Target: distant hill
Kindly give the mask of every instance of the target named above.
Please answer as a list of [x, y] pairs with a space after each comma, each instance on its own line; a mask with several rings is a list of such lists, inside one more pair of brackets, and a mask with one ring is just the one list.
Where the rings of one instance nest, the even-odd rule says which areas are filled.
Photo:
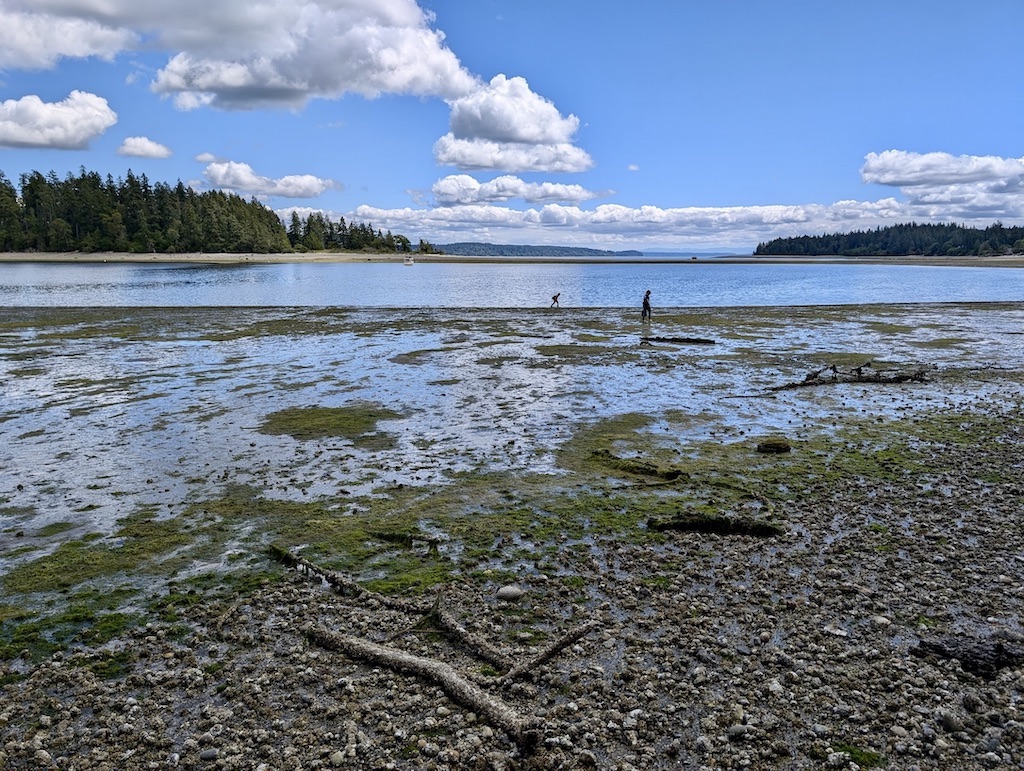
[[611, 251], [580, 247], [520, 245], [506, 245], [476, 242], [461, 242], [452, 244], [434, 245], [435, 249], [447, 255], [460, 256], [505, 257], [642, 257], [643, 253], [635, 250]]

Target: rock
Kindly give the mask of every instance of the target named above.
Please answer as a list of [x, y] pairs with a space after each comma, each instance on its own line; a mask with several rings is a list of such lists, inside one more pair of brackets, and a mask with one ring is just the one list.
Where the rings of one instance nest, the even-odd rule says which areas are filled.
[[517, 601], [525, 595], [525, 591], [520, 587], [516, 585], [509, 585], [499, 588], [496, 594], [497, 599], [504, 601], [511, 602]]
[[791, 452], [792, 447], [789, 441], [783, 438], [773, 437], [765, 440], [757, 444], [756, 451], [763, 454], [782, 454]]

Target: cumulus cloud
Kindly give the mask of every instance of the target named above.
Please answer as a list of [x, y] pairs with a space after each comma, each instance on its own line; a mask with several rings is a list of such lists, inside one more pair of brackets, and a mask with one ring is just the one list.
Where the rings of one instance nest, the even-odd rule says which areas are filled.
[[1024, 158], [1004, 158], [996, 156], [955, 156], [941, 152], [921, 153], [893, 150], [866, 155], [861, 175], [865, 182], [897, 187], [908, 200], [908, 208], [915, 219], [951, 221], [965, 221], [980, 218], [993, 219], [997, 218], [1020, 219], [1024, 214]]
[[488, 182], [480, 182], [468, 175], [450, 175], [434, 183], [432, 190], [438, 205], [460, 205], [521, 199], [529, 203], [546, 202], [581, 202], [597, 198], [600, 194], [590, 191], [581, 186], [547, 182], [541, 183], [528, 183], [517, 177], [509, 175], [500, 176]]
[[290, 175], [275, 179], [258, 175], [247, 163], [229, 162], [211, 162], [204, 171], [204, 176], [213, 187], [234, 191], [240, 194], [263, 196], [276, 196], [294, 198], [309, 198], [317, 196], [336, 185], [333, 181], [310, 175]]
[[33, 95], [0, 103], [0, 146], [23, 148], [81, 149], [87, 147], [90, 141], [100, 135], [117, 122], [117, 115], [103, 98], [93, 94], [75, 90], [62, 102], [48, 103]]
[[74, 15], [65, 18], [26, 10], [22, 11], [0, 8], [0, 68], [46, 69], [54, 66], [62, 58], [85, 58], [94, 56], [109, 61], [120, 51], [134, 47], [138, 44], [139, 37], [135, 32], [120, 25], [79, 18]]
[[169, 157], [173, 154], [169, 148], [146, 137], [127, 137], [117, 151], [119, 155], [127, 156], [153, 158], [165, 158]]
[[0, 66], [50, 68], [62, 57], [98, 56], [109, 59], [124, 50], [167, 50], [172, 54], [151, 85], [157, 93], [173, 96], [180, 107], [191, 108], [204, 105], [241, 109], [268, 106], [299, 107], [312, 97], [336, 98], [350, 92], [372, 97], [384, 93], [409, 94], [454, 99], [471, 91], [478, 83], [444, 42], [443, 32], [431, 28], [432, 17], [413, 0], [186, 0], [173, 3], [156, 0], [6, 0], [0, 15]]
[[512, 172], [535, 171], [562, 172], [581, 172], [593, 167], [593, 161], [589, 154], [571, 143], [580, 123], [576, 116], [563, 117], [550, 101], [533, 92], [524, 78], [497, 75], [490, 82], [451, 102], [450, 132], [435, 143], [434, 152], [437, 162], [466, 170], [499, 169]]
[[[1016, 222], [1024, 220], [1024, 160], [891, 151], [867, 156], [861, 173], [865, 181], [898, 186], [903, 199], [887, 197], [872, 201], [842, 200], [829, 204], [698, 207], [627, 206], [608, 202], [589, 209], [576, 204], [597, 196], [578, 186], [527, 183], [515, 176], [502, 176], [483, 183], [464, 173], [444, 177], [432, 186], [436, 206], [386, 209], [363, 205], [341, 216], [437, 243], [465, 240], [505, 243], [568, 244], [600, 248], [673, 249], [729, 248], [740, 253], [773, 238], [866, 230], [908, 222], [949, 222], [986, 227], [997, 219]], [[503, 204], [515, 198], [539, 205], [521, 208]]]
[[237, 110], [280, 107], [298, 110], [312, 98], [336, 99], [350, 93], [372, 98], [382, 94], [411, 95], [443, 99], [451, 107], [450, 132], [434, 145], [437, 162], [465, 170], [579, 172], [594, 166], [590, 156], [572, 143], [580, 121], [575, 115], [563, 116], [550, 101], [533, 92], [523, 78], [498, 75], [486, 84], [466, 69], [445, 42], [444, 33], [432, 27], [434, 17], [412, 0], [181, 0], [175, 3], [153, 0], [6, 0], [0, 13], [0, 67], [44, 68], [56, 65], [61, 58], [95, 56], [109, 59], [127, 50], [167, 51], [168, 59], [150, 84], [155, 93], [172, 98], [175, 106], [186, 111], [207, 107]]
[[995, 156], [954, 156], [943, 152], [919, 153], [891, 150], [880, 153], [868, 153], [861, 171], [862, 179], [867, 182], [903, 187], [951, 185], [967, 183], [1002, 183], [1009, 179], [1019, 179], [1024, 177], [1024, 158], [1008, 159]]
[[654, 205], [633, 207], [607, 203], [591, 209], [555, 204], [523, 209], [487, 204], [389, 209], [361, 206], [349, 215], [359, 221], [371, 221], [377, 226], [438, 243], [455, 240], [478, 240], [511, 243], [564, 244], [613, 248], [715, 247], [723, 244], [748, 245], [752, 249], [758, 242], [777, 237], [871, 228], [905, 221], [907, 206], [890, 197], [876, 202], [841, 201], [831, 205], [662, 208]]

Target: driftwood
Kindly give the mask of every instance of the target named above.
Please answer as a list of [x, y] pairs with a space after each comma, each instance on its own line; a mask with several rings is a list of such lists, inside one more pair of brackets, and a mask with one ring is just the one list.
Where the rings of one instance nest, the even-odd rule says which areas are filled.
[[[523, 716], [444, 662], [416, 656], [379, 643], [312, 627], [305, 633], [311, 641], [328, 649], [338, 651], [358, 660], [422, 678], [441, 687], [453, 701], [484, 716], [508, 734], [525, 754], [535, 751], [542, 736], [539, 720]], [[568, 631], [527, 661], [513, 665], [513, 657], [462, 626], [455, 617], [443, 608], [440, 594], [429, 608], [366, 590], [349, 577], [322, 568], [279, 547], [271, 546], [270, 553], [275, 559], [327, 584], [343, 595], [422, 617], [416, 626], [430, 624], [453, 637], [468, 651], [506, 674], [490, 681], [501, 686], [517, 679], [531, 676], [540, 666], [599, 626], [601, 621], [594, 619]]]
[[537, 745], [540, 737], [538, 719], [525, 717], [499, 699], [489, 694], [463, 677], [449, 665], [435, 660], [418, 657], [400, 650], [353, 637], [314, 627], [307, 631], [308, 638], [322, 647], [343, 653], [353, 658], [400, 672], [413, 675], [439, 686], [454, 702], [485, 717], [489, 722], [505, 731], [523, 751], [529, 751]]
[[681, 514], [665, 518], [650, 518], [646, 526], [651, 530], [660, 532], [669, 531], [682, 531], [708, 533], [724, 535], [747, 535], [759, 537], [776, 537], [785, 534], [785, 528], [772, 522], [744, 517], [729, 517], [717, 515], [704, 515]]
[[564, 648], [582, 638], [587, 634], [600, 626], [600, 621], [595, 619], [588, 622], [569, 631], [546, 647], [531, 659], [513, 667], [502, 677], [502, 682], [510, 682], [521, 677], [528, 676], [537, 671], [540, 666], [552, 658]]
[[963, 670], [988, 680], [994, 679], [1000, 669], [1018, 667], [1024, 660], [1024, 647], [1009, 641], [995, 639], [979, 640], [955, 636], [947, 636], [931, 640], [923, 640], [909, 651], [914, 655], [928, 659], [957, 659]]
[[340, 594], [366, 601], [372, 601], [391, 609], [422, 616], [418, 626], [428, 623], [456, 638], [470, 652], [503, 671], [511, 667], [510, 657], [483, 638], [467, 630], [448, 612], [442, 608], [440, 594], [430, 608], [368, 590], [347, 576], [318, 566], [279, 547], [271, 546], [271, 553], [274, 558], [307, 574], [315, 576], [324, 581]]
[[807, 374], [803, 380], [783, 384], [768, 389], [773, 392], [804, 387], [843, 384], [896, 384], [910, 382], [927, 382], [928, 367], [922, 366], [911, 370], [877, 369], [870, 361], [847, 370], [841, 370], [833, 364]]
[[654, 343], [692, 344], [705, 345], [711, 345], [715, 344], [715, 340], [701, 338], [679, 337], [659, 337], [645, 336], [641, 338], [641, 343], [649, 344]]

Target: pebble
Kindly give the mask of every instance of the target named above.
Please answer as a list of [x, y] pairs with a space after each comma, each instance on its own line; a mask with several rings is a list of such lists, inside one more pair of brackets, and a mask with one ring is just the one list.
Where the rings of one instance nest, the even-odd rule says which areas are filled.
[[525, 591], [520, 586], [514, 585], [509, 585], [498, 588], [496, 595], [497, 599], [504, 601], [513, 602], [519, 600], [525, 595]]

